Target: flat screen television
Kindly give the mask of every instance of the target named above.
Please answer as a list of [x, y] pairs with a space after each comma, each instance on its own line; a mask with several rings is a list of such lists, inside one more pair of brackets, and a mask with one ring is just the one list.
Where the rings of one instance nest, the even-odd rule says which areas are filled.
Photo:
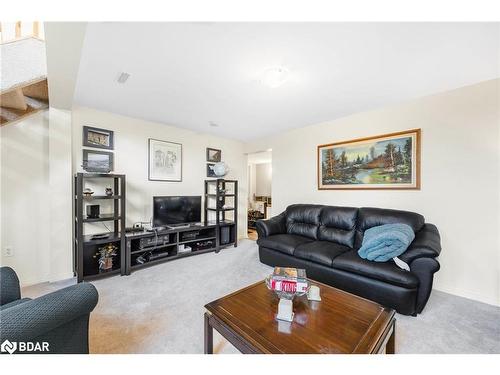
[[178, 224], [196, 223], [201, 221], [201, 196], [155, 196], [153, 199], [153, 227], [159, 227]]

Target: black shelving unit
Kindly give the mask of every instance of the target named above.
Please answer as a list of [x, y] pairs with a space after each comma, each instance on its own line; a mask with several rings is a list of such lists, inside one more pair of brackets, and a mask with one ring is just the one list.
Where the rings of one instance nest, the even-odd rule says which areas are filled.
[[[205, 225], [211, 221], [215, 221], [216, 229], [216, 253], [222, 248], [233, 245], [235, 248], [237, 245], [237, 232], [238, 210], [238, 180], [214, 179], [212, 180], [205, 180], [204, 214], [205, 220]], [[209, 216], [215, 215], [214, 220]], [[231, 218], [226, 217], [230, 213]]]
[[[217, 231], [217, 226], [215, 222], [209, 222], [191, 226], [184, 228], [179, 228], [171, 229], [163, 228], [156, 231], [144, 231], [126, 234], [126, 251], [127, 275], [138, 269], [181, 258], [216, 251], [217, 249], [216, 235]], [[181, 251], [182, 245], [189, 246], [190, 251]], [[142, 258], [142, 262], [138, 261]]]
[[[78, 282], [86, 280], [92, 280], [107, 276], [118, 274], [122, 275], [126, 274], [125, 237], [125, 212], [126, 182], [125, 175], [119, 174], [77, 173], [74, 177], [74, 243], [73, 247], [74, 261], [74, 272]], [[98, 248], [107, 243], [114, 243], [118, 248], [117, 255], [112, 270], [105, 272], [99, 271], [98, 261], [94, 256], [98, 250]], [[105, 195], [97, 195], [85, 196], [83, 193], [86, 181], [91, 180], [93, 181], [98, 180], [106, 181], [106, 179], [112, 181], [114, 195], [109, 196]], [[113, 212], [109, 214], [100, 214], [99, 218], [87, 218], [84, 208], [85, 204], [92, 204], [97, 203], [101, 200], [112, 200]], [[108, 238], [93, 239], [93, 235], [85, 235], [85, 223], [113, 222], [113, 231], [104, 233], [108, 235]]]

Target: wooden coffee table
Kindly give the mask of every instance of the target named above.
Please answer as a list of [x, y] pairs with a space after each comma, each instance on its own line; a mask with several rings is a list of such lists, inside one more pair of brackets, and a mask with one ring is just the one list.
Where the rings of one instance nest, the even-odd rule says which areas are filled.
[[395, 354], [395, 311], [381, 306], [376, 303], [312, 280], [312, 284], [320, 286], [322, 302], [307, 301], [306, 296], [294, 298], [294, 322], [282, 322], [275, 319], [279, 300], [275, 293], [268, 290], [264, 282], [254, 284], [205, 305], [205, 353], [213, 354], [213, 329], [215, 329], [242, 353], [281, 353], [285, 354], [316, 353], [344, 354], [351, 353], [382, 353]]

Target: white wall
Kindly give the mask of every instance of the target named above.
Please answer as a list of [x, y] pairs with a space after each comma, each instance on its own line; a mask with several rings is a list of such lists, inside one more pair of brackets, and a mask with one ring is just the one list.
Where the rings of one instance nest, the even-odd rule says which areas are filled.
[[[0, 244], [1, 251], [0, 264], [14, 268], [23, 285], [67, 278], [72, 276], [71, 217], [71, 128], [69, 112], [50, 109], [35, 114], [17, 122], [1, 127], [1, 229]], [[11, 257], [5, 256], [5, 247], [11, 247], [15, 254]]]
[[[500, 149], [499, 122], [499, 80], [492, 80], [475, 85], [416, 100], [386, 109], [362, 113], [333, 121], [291, 131], [270, 139], [247, 145], [248, 152], [269, 148], [273, 150], [272, 169], [273, 213], [277, 214], [293, 203], [313, 203], [352, 206], [373, 206], [408, 210], [422, 213], [429, 222], [436, 224], [442, 236], [441, 270], [435, 275], [435, 288], [448, 292], [493, 304], [500, 305], [500, 270], [499, 208], [500, 170], [499, 153]], [[422, 152], [421, 157], [422, 187], [420, 191], [346, 191], [339, 190], [321, 191], [317, 190], [317, 145], [404, 130], [422, 128]]]
[[256, 164], [256, 196], [271, 196], [271, 192], [272, 190], [271, 185], [272, 179], [271, 175], [272, 171], [271, 163], [264, 163], [260, 164]]
[[[237, 179], [239, 183], [239, 237], [246, 237], [247, 177], [246, 157], [243, 152], [244, 145], [240, 142], [161, 124], [123, 116], [88, 108], [78, 107], [73, 109], [73, 171], [82, 171], [82, 127], [86, 125], [113, 130], [114, 134], [114, 159], [115, 173], [122, 173], [126, 175], [127, 187], [127, 195], [126, 206], [128, 227], [138, 221], [149, 221], [152, 215], [152, 197], [156, 195], [203, 195], [206, 176], [206, 147], [222, 149], [222, 160], [227, 163], [230, 169], [227, 179]], [[148, 138], [152, 138], [180, 143], [183, 147], [183, 173], [182, 182], [172, 182], [148, 181]], [[100, 228], [89, 228], [88, 234], [91, 230], [98, 231], [104, 231]]]

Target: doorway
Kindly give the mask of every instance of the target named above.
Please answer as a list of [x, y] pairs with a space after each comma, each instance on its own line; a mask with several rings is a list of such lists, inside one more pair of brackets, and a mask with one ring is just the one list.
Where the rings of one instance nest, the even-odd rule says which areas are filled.
[[271, 217], [272, 203], [272, 149], [265, 151], [248, 154], [248, 211], [247, 215], [248, 225], [248, 238], [252, 240], [257, 241], [256, 222], [261, 219], [267, 219]]

